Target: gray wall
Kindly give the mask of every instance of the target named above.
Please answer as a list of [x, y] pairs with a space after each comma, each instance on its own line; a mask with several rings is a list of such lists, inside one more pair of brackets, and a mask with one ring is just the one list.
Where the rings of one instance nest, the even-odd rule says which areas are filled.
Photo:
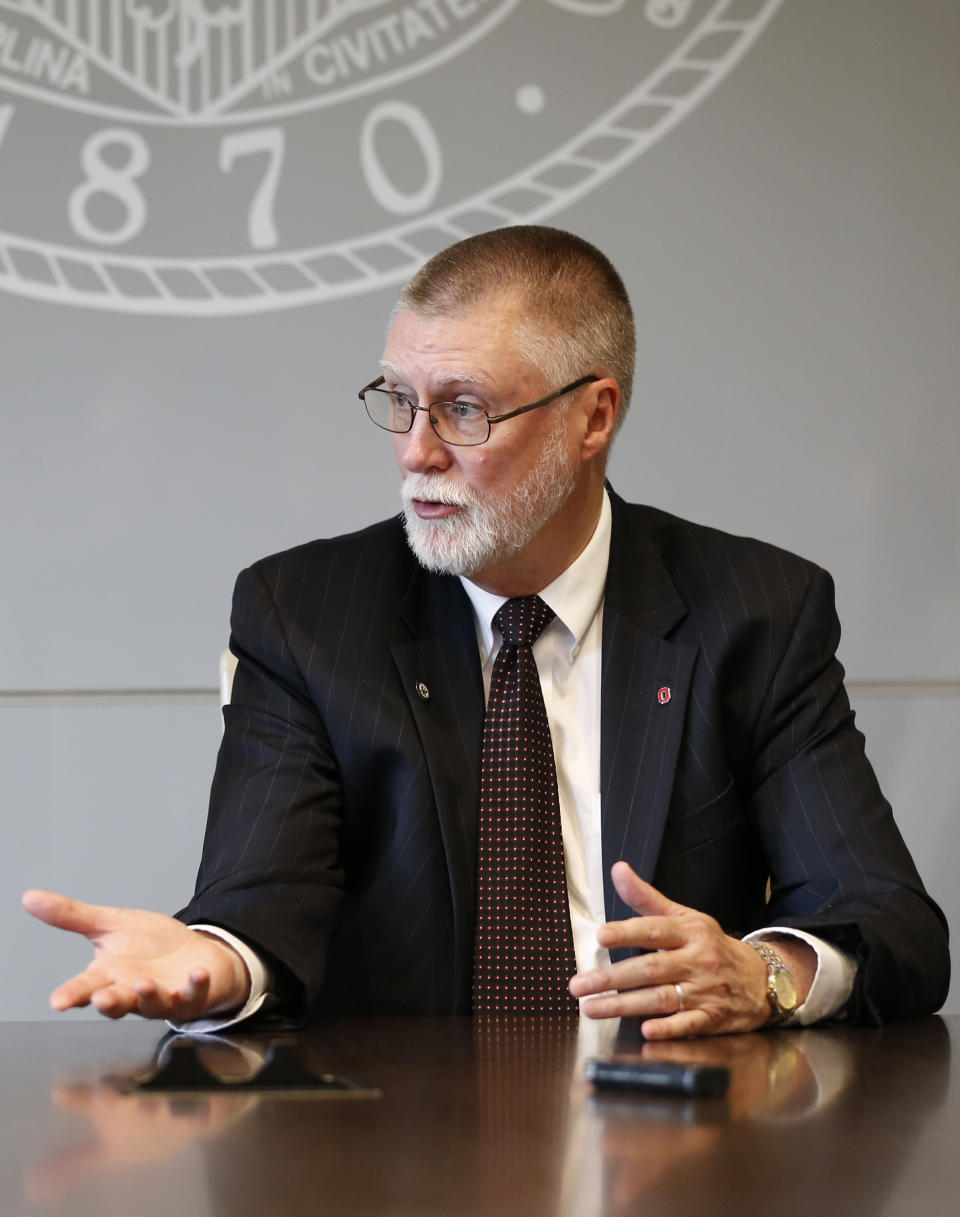
[[154, 26], [137, 30], [116, 3], [50, 3], [0, 5], [0, 341], [2, 348], [0, 728], [4, 845], [0, 858], [0, 1018], [47, 1018], [47, 991], [88, 957], [84, 945], [29, 922], [17, 904], [23, 886], [49, 886], [102, 902], [174, 909], [190, 894], [219, 725], [214, 686], [235, 571], [263, 553], [370, 522], [397, 508], [390, 447], [362, 417], [355, 390], [373, 375], [396, 285], [424, 255], [465, 233], [525, 218], [561, 224], [601, 244], [625, 275], [640, 319], [639, 375], [633, 413], [615, 452], [611, 476], [622, 494], [802, 551], [834, 572], [845, 631], [841, 650], [871, 754], [926, 881], [957, 921], [960, 563], [958, 363], [960, 7], [950, 0], [525, 1], [453, 0], [415, 10], [404, 4], [235, 3], [233, 27], [204, 28], [188, 20], [190, 6], [153, 4]]

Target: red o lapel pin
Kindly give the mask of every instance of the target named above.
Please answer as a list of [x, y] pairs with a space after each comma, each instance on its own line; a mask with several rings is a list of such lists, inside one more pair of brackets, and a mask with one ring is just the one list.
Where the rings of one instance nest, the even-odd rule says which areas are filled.
[[662, 686], [657, 693], [657, 700], [660, 705], [666, 705], [671, 699], [672, 694], [670, 686]]

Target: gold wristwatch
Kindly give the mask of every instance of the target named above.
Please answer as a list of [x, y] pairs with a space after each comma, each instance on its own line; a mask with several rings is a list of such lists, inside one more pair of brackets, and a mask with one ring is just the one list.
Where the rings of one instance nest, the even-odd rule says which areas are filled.
[[767, 1026], [774, 1026], [786, 1020], [794, 1012], [798, 1005], [798, 993], [791, 971], [779, 954], [766, 942], [751, 941], [747, 945], [751, 946], [761, 957], [767, 965], [767, 988], [766, 992], [771, 1011], [771, 1016]]

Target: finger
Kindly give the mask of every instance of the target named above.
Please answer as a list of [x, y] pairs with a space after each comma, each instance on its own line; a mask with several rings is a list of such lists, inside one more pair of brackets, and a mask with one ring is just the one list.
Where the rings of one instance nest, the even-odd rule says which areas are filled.
[[[709, 1015], [701, 1009], [678, 1009], [675, 994], [671, 998], [667, 985], [658, 988], [592, 998], [582, 1004], [582, 1012], [591, 1019], [616, 1018], [640, 1018], [640, 1031], [647, 1041], [661, 1041], [708, 1035], [714, 1033]], [[649, 1005], [661, 1003], [664, 1008], [660, 1012], [649, 1010]]]
[[103, 976], [87, 971], [77, 975], [62, 984], [51, 993], [49, 1003], [52, 1009], [62, 1011], [72, 1008], [84, 1007], [90, 1004], [93, 993], [105, 983]]
[[194, 968], [190, 972], [186, 981], [172, 997], [172, 1005], [179, 1018], [196, 1018], [206, 1013], [209, 1004], [210, 976], [205, 968]]
[[170, 997], [152, 978], [144, 978], [134, 982], [133, 987], [137, 1001], [137, 1011], [142, 1017], [150, 1019], [158, 1019], [166, 1017], [170, 1010]]
[[102, 931], [104, 914], [109, 913], [109, 909], [75, 900], [61, 894], [31, 888], [23, 894], [21, 902], [24, 909], [40, 920], [55, 927], [89, 936]]
[[582, 1009], [587, 1016], [593, 1018], [633, 1017], [655, 1019], [677, 1014], [682, 1008], [676, 986], [672, 982], [619, 993], [609, 993], [590, 998], [583, 1003]]
[[99, 1012], [106, 1017], [113, 1019], [118, 1019], [137, 1010], [137, 996], [133, 987], [125, 984], [113, 983], [95, 990], [91, 996], [91, 1002]]
[[679, 949], [688, 943], [690, 936], [690, 925], [677, 916], [661, 916], [651, 915], [607, 923], [598, 929], [597, 938], [600, 945], [607, 948], [629, 946], [654, 951]]
[[670, 900], [650, 884], [640, 878], [629, 864], [621, 860], [612, 865], [611, 874], [616, 890], [620, 896], [630, 907], [643, 916], [651, 915], [674, 916], [688, 911], [686, 907]]
[[679, 979], [686, 979], [677, 971], [673, 954], [653, 953], [646, 955], [636, 956], [611, 964], [578, 974], [571, 978], [568, 987], [572, 995], [578, 998], [610, 991], [628, 991], [656, 986]]
[[647, 1019], [641, 1023], [641, 1032], [647, 1041], [659, 1041], [697, 1037], [714, 1033], [709, 1016], [702, 1010], [685, 1010], [668, 1017]]

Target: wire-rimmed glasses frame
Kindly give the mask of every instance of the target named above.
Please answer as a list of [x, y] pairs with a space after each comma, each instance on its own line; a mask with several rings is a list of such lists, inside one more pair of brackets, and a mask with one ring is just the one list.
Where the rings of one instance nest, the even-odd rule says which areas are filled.
[[[533, 402], [499, 415], [490, 415], [485, 408], [465, 402], [441, 401], [424, 406], [415, 404], [407, 395], [394, 390], [382, 389], [386, 377], [381, 375], [360, 390], [358, 397], [363, 402], [368, 416], [373, 423], [382, 429], [395, 434], [405, 434], [411, 431], [417, 412], [427, 412], [434, 433], [442, 442], [455, 446], [476, 446], [489, 441], [493, 424], [505, 421], [542, 407], [586, 384], [597, 381], [599, 377], [590, 373]], [[458, 429], [465, 425], [480, 428], [477, 438], [463, 438], [463, 432]], [[398, 405], [406, 410], [406, 415], [397, 412]], [[384, 411], [382, 417], [376, 417], [380, 410]]]

